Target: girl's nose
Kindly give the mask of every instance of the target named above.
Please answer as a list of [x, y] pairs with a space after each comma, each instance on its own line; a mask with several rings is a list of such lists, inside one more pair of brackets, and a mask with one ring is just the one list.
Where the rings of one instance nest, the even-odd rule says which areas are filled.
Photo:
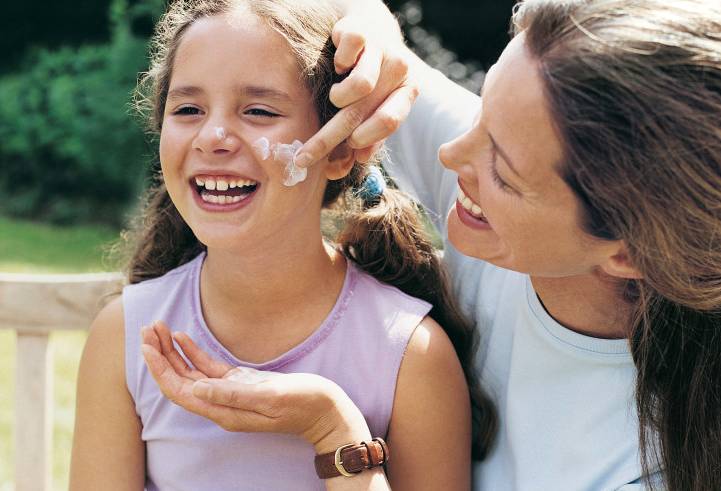
[[209, 155], [224, 155], [231, 154], [236, 152], [241, 143], [240, 137], [230, 128], [221, 124], [209, 122], [200, 129], [193, 143], [194, 149]]

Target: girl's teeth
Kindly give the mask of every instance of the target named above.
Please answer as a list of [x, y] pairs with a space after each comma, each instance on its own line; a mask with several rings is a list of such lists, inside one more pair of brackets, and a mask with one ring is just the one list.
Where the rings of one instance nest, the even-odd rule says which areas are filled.
[[215, 190], [216, 188], [216, 181], [212, 180], [207, 180], [205, 183], [205, 188], [208, 190]]
[[217, 180], [216, 183], [216, 189], [220, 191], [224, 191], [228, 190], [229, 186], [228, 182], [224, 180]]

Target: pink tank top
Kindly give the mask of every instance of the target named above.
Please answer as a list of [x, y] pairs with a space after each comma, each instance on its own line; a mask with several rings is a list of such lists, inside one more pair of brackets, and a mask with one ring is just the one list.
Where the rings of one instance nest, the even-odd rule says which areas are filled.
[[316, 477], [313, 464], [314, 449], [299, 437], [280, 434], [246, 433], [227, 432], [210, 421], [187, 411], [164, 398], [146, 368], [140, 350], [139, 329], [157, 320], [164, 320], [174, 330], [184, 330], [205, 351], [233, 365], [288, 373], [293, 372], [315, 373], [331, 379], [344, 389], [365, 416], [373, 436], [386, 436], [392, 409], [398, 370], [410, 336], [431, 307], [428, 303], [409, 296], [395, 288], [378, 282], [349, 261], [343, 287], [334, 307], [322, 324], [303, 342], [277, 358], [262, 364], [247, 363], [237, 359], [217, 341], [206, 325], [200, 306], [199, 275], [205, 255], [201, 255], [161, 277], [125, 287], [123, 293], [125, 324], [125, 360], [127, 385], [142, 423], [142, 438], [146, 446], [147, 471], [146, 490], [201, 491], [245, 490], [250, 491], [325, 490], [324, 483]]

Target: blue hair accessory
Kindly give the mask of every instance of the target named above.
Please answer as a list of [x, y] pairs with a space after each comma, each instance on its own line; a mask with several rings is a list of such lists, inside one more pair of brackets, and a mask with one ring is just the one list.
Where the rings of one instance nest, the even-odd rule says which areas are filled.
[[387, 185], [384, 177], [380, 169], [376, 166], [371, 166], [368, 168], [368, 172], [358, 192], [359, 197], [366, 203], [371, 203], [377, 201], [381, 196], [385, 190]]

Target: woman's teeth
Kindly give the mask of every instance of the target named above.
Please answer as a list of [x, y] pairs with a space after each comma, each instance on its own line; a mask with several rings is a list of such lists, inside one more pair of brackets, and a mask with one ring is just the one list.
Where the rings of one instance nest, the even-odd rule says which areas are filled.
[[486, 218], [480, 206], [476, 204], [459, 188], [458, 200], [462, 207], [468, 212], [475, 217], [481, 219], [485, 219]]

